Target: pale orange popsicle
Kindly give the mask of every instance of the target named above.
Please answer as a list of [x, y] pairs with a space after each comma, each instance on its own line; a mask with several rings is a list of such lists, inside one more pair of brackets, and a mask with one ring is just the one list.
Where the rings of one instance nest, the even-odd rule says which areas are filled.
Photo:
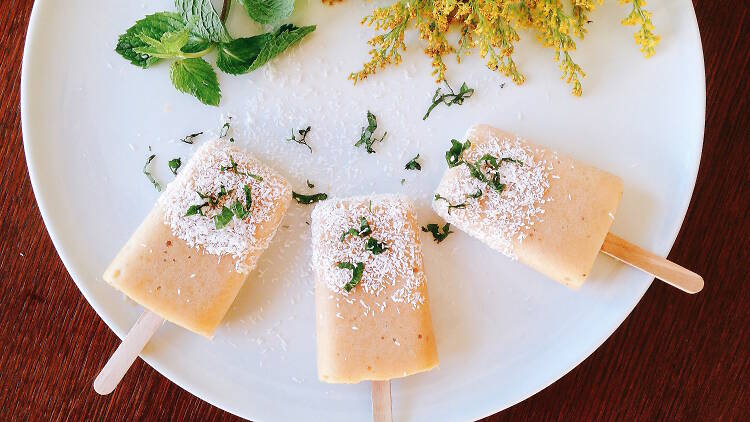
[[[316, 319], [318, 359], [318, 376], [323, 381], [331, 383], [355, 383], [366, 380], [388, 380], [430, 370], [439, 364], [430, 314], [420, 241], [414, 208], [406, 199], [391, 194], [336, 200], [329, 200], [318, 204], [312, 214], [313, 265], [315, 277]], [[355, 272], [362, 263], [361, 280], [356, 281]]]
[[[132, 299], [165, 319], [204, 336], [211, 337], [242, 286], [249, 272], [253, 270], [261, 254], [268, 246], [288, 208], [291, 198], [291, 188], [284, 178], [225, 139], [218, 139], [204, 144], [166, 189], [153, 209], [104, 272], [103, 279]], [[223, 227], [219, 228], [214, 217], [223, 213], [224, 209], [235, 209]]]
[[[566, 286], [578, 289], [590, 273], [597, 255], [612, 224], [623, 190], [622, 180], [611, 174], [486, 125], [478, 125], [469, 129], [465, 137], [471, 144], [463, 153], [461, 158], [465, 163], [457, 164], [446, 171], [436, 191], [441, 198], [433, 201], [433, 207], [438, 214], [452, 225], [483, 241], [491, 247], [535, 269]], [[471, 172], [471, 166], [478, 163], [486, 181]], [[494, 161], [481, 158], [492, 156]]]

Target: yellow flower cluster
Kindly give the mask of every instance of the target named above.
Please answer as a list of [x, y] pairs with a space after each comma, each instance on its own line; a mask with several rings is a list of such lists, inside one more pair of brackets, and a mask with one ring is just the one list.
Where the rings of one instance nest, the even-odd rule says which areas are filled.
[[[514, 44], [519, 40], [518, 30], [532, 30], [541, 43], [554, 51], [554, 59], [559, 65], [562, 74], [561, 78], [572, 87], [572, 94], [580, 96], [582, 91], [581, 80], [586, 75], [569, 54], [577, 48], [574, 38], [583, 39], [589, 14], [601, 0], [541, 0], [399, 0], [389, 6], [377, 8], [361, 22], [382, 33], [370, 39], [370, 60], [358, 71], [350, 74], [349, 78], [356, 83], [390, 64], [399, 64], [402, 59], [400, 52], [405, 51], [404, 35], [408, 29], [415, 28], [426, 45], [424, 51], [432, 60], [433, 75], [437, 82], [444, 81], [446, 68], [443, 57], [454, 52], [459, 63], [462, 56], [477, 48], [491, 70], [500, 72], [518, 84], [524, 83], [525, 78], [518, 70], [513, 59]], [[649, 12], [644, 10], [645, 0], [619, 0], [623, 4], [632, 4], [632, 12], [622, 21], [623, 25], [640, 26], [634, 37], [644, 55], [650, 57], [659, 41], [659, 36], [654, 34]], [[458, 28], [459, 37], [456, 48], [448, 41], [447, 35], [452, 28]]]

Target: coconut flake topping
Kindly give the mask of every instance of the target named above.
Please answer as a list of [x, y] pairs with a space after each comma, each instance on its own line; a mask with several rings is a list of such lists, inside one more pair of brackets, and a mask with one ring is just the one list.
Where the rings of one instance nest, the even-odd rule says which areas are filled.
[[[168, 186], [159, 199], [159, 204], [164, 209], [165, 220], [174, 235], [186, 241], [190, 246], [199, 248], [206, 253], [222, 256], [229, 255], [235, 259], [237, 271], [247, 273], [254, 268], [261, 251], [269, 245], [280, 219], [279, 213], [284, 213], [291, 195], [291, 188], [285, 180], [269, 168], [225, 139], [216, 139], [206, 143], [197, 150], [193, 157]], [[251, 189], [252, 202], [249, 213], [243, 220], [235, 216], [224, 228], [217, 229], [213, 217], [221, 212], [223, 206], [228, 207], [236, 201], [247, 204], [243, 187], [247, 184]], [[205, 202], [198, 193], [217, 196], [223, 186], [229, 194], [223, 197], [216, 206], [206, 206], [202, 208], [203, 216], [198, 214], [186, 216], [187, 210], [194, 205], [199, 205]], [[232, 167], [232, 160], [237, 165], [235, 170], [221, 170], [221, 166]]]
[[[312, 213], [312, 235], [313, 241], [312, 264], [318, 276], [332, 292], [347, 296], [360, 289], [376, 297], [388, 295], [393, 302], [409, 303], [416, 308], [425, 301], [418, 289], [425, 280], [421, 244], [415, 228], [415, 211], [412, 204], [404, 198], [394, 195], [375, 195], [336, 200], [329, 200], [318, 204]], [[364, 263], [363, 276], [352, 292], [347, 292], [344, 287], [352, 279], [352, 271], [338, 268], [339, 262]], [[364, 237], [349, 235], [342, 241], [341, 234], [352, 228], [359, 228], [363, 216], [372, 230], [371, 234]], [[386, 245], [387, 250], [377, 255], [365, 248], [369, 236]], [[382, 312], [385, 308], [385, 302], [377, 301], [376, 306]], [[369, 305], [361, 304], [369, 310]]]
[[[551, 163], [546, 160], [535, 160], [535, 151], [520, 137], [500, 136], [490, 128], [481, 126], [469, 129], [466, 137], [472, 141], [472, 146], [463, 153], [463, 160], [474, 163], [487, 153], [499, 159], [507, 157], [524, 163], [503, 162], [497, 170], [485, 169], [490, 175], [497, 173], [506, 187], [501, 193], [473, 177], [466, 165], [460, 165], [448, 170], [436, 193], [446, 198], [453, 204], [467, 203], [465, 208], [451, 208], [449, 213], [447, 201], [433, 201], [433, 208], [442, 218], [509, 257], [514, 258], [513, 245], [514, 240], [521, 242], [534, 224], [542, 219], [544, 212], [545, 196], [549, 183], [550, 172], [553, 168]], [[482, 191], [482, 196], [476, 199], [468, 196], [476, 193], [478, 189]], [[487, 130], [487, 134], [477, 132]]]

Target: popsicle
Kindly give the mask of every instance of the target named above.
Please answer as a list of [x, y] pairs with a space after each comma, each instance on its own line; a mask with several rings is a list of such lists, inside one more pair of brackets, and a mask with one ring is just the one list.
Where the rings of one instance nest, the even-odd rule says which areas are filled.
[[702, 289], [703, 281], [700, 276], [662, 258], [627, 243], [609, 232], [623, 191], [623, 181], [616, 176], [487, 125], [477, 125], [468, 130], [465, 142], [452, 141], [452, 148], [445, 154], [449, 166], [437, 188], [433, 208], [447, 222], [484, 242], [492, 248], [535, 269], [552, 279], [574, 289], [579, 288], [590, 273], [600, 250], [649, 273], [689, 293], [696, 293]]
[[[154, 334], [163, 319], [210, 338], [228, 310], [250, 272], [254, 269], [261, 254], [270, 243], [291, 201], [291, 187], [283, 177], [225, 139], [208, 141], [196, 151], [193, 157], [168, 185], [152, 210], [104, 272], [103, 279], [148, 310], [135, 326]], [[121, 346], [128, 350], [129, 362], [109, 362], [95, 382], [95, 390], [106, 395], [111, 391], [148, 340], [149, 333], [135, 335], [141, 347], [127, 345], [132, 331]]]
[[386, 410], [390, 414], [390, 403], [383, 409], [380, 394], [390, 396], [388, 380], [427, 371], [439, 365], [430, 313], [420, 240], [414, 206], [403, 197], [392, 195], [375, 195], [327, 201], [318, 204], [312, 214], [312, 264], [315, 276], [315, 288], [318, 376], [321, 381], [332, 383], [357, 383], [363, 381], [373, 381], [374, 415]]

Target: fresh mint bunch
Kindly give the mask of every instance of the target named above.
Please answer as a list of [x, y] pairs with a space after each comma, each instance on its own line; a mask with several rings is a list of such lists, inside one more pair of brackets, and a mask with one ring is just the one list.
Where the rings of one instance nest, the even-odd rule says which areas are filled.
[[[265, 64], [315, 30], [315, 26], [298, 27], [291, 24], [282, 25], [274, 31], [246, 38], [232, 39], [220, 17], [209, 0], [175, 0], [177, 12], [159, 12], [145, 17], [137, 22], [119, 37], [115, 51], [136, 66], [148, 68], [162, 60], [170, 60], [170, 78], [174, 86], [180, 91], [194, 96], [204, 104], [217, 106], [222, 98], [215, 68], [202, 57], [216, 48], [218, 52], [216, 66], [225, 73], [236, 75], [250, 72]], [[255, 14], [248, 12], [252, 18], [261, 23], [272, 23], [288, 17], [293, 9], [293, 3], [286, 0], [242, 0], [247, 10], [253, 9]]]

